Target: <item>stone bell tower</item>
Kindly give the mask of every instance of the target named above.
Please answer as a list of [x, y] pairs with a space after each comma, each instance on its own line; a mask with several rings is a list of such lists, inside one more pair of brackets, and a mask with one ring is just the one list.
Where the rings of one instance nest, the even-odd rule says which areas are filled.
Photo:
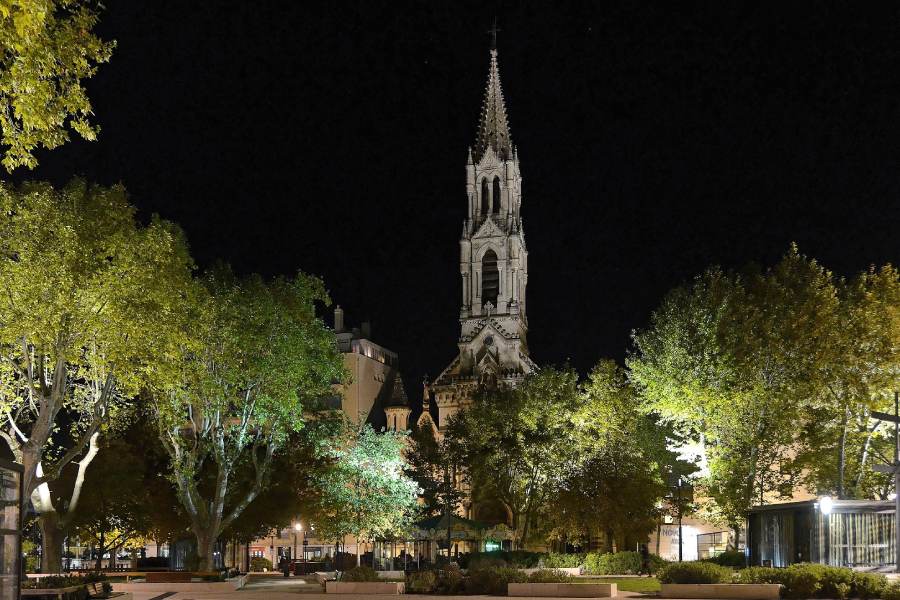
[[430, 386], [438, 407], [438, 428], [442, 429], [451, 415], [470, 401], [478, 386], [492, 387], [516, 384], [537, 367], [529, 357], [527, 342], [526, 291], [528, 275], [528, 264], [521, 210], [522, 188], [517, 150], [512, 143], [501, 86], [496, 47], [490, 50], [490, 68], [475, 143], [469, 150], [466, 165], [466, 184], [467, 210], [460, 239], [461, 306], [459, 315], [461, 327], [457, 356]]

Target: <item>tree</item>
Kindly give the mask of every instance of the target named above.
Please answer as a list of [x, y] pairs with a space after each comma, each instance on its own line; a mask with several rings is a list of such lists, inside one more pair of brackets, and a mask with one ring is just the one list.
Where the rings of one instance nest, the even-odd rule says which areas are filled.
[[421, 488], [422, 508], [422, 517], [429, 517], [444, 514], [455, 514], [466, 494], [459, 484], [460, 463], [447, 444], [443, 444], [436, 439], [434, 429], [429, 423], [423, 426], [413, 425], [409, 435], [409, 446], [406, 454], [408, 467], [406, 473]]
[[562, 542], [586, 545], [596, 531], [605, 534], [609, 551], [630, 547], [644, 539], [657, 523], [659, 512], [656, 504], [665, 494], [664, 473], [674, 468], [688, 469], [666, 445], [672, 434], [641, 410], [640, 399], [623, 370], [612, 360], [601, 360], [592, 371], [581, 392], [583, 399], [574, 418], [573, 443], [578, 450], [574, 468], [561, 486], [546, 512], [549, 538]]
[[357, 564], [360, 563], [360, 542], [403, 534], [417, 512], [418, 485], [404, 474], [404, 433], [391, 431], [377, 432], [368, 424], [356, 425], [347, 423], [339, 443], [329, 452], [333, 466], [319, 477], [318, 484], [322, 491], [321, 505], [317, 511], [322, 517], [316, 529], [324, 539], [342, 540], [347, 535], [355, 536], [357, 544]]
[[893, 433], [883, 422], [870, 419], [873, 411], [893, 412], [893, 393], [896, 389], [900, 354], [900, 275], [890, 264], [879, 269], [871, 268], [846, 282], [837, 282], [839, 302], [837, 332], [832, 338], [828, 359], [821, 364], [825, 382], [820, 395], [809, 405], [796, 462], [808, 488], [822, 494], [831, 494], [841, 498], [870, 498], [885, 494], [893, 482], [889, 475], [876, 473], [871, 470], [873, 455], [888, 461], [893, 460]]
[[517, 545], [521, 547], [528, 539], [537, 517], [574, 469], [577, 450], [574, 440], [574, 419], [582, 399], [579, 393], [577, 375], [572, 368], [558, 369], [547, 367], [531, 375], [517, 388], [481, 389], [471, 406], [462, 410], [449, 420], [445, 436], [449, 447], [464, 465], [463, 473], [471, 485], [475, 502], [499, 501], [509, 514]]
[[[214, 545], [221, 534], [265, 488], [275, 454], [282, 449], [291, 434], [303, 429], [305, 406], [332, 392], [332, 383], [343, 378], [343, 366], [331, 331], [315, 316], [316, 303], [329, 301], [320, 280], [301, 274], [292, 279], [279, 278], [267, 283], [257, 276], [239, 279], [222, 267], [205, 278], [205, 294], [198, 294], [192, 331], [195, 343], [184, 348], [183, 365], [178, 378], [152, 395], [160, 439], [172, 460], [172, 477], [197, 542], [201, 570], [212, 569]], [[234, 477], [244, 460], [252, 466], [252, 483], [240, 496], [232, 497]]]
[[143, 454], [122, 439], [114, 439], [107, 442], [95, 460], [92, 468], [87, 474], [81, 503], [71, 521], [71, 531], [83, 541], [89, 541], [98, 551], [96, 569], [101, 569], [102, 556], [132, 542], [141, 542], [152, 529], [147, 490], [160, 483], [145, 479], [146, 467]]
[[[87, 468], [99, 450], [99, 437], [143, 386], [166, 373], [169, 358], [181, 340], [180, 316], [183, 297], [190, 284], [191, 260], [180, 231], [174, 225], [154, 217], [148, 226], [139, 226], [122, 187], [102, 188], [76, 179], [59, 192], [45, 183], [28, 183], [17, 189], [0, 183], [0, 420], [0, 436], [24, 468], [23, 487], [41, 518], [44, 571], [57, 572], [61, 567], [62, 538], [68, 514], [77, 509]], [[78, 467], [65, 512], [58, 512], [48, 486], [71, 463]]]
[[746, 510], [772, 496], [789, 495], [800, 476], [791, 458], [798, 445], [797, 431], [804, 409], [820, 393], [825, 379], [821, 364], [828, 362], [837, 328], [838, 299], [831, 273], [793, 247], [776, 266], [765, 271], [751, 270], [738, 273], [712, 268], [688, 285], [674, 290], [653, 315], [650, 329], [633, 334], [637, 353], [627, 362], [649, 410], [674, 425], [698, 434], [705, 441], [709, 468], [705, 492], [714, 499], [719, 517], [738, 531]]
[[37, 147], [52, 149], [68, 141], [70, 128], [86, 140], [94, 140], [100, 128], [90, 123], [92, 107], [81, 81], [95, 75], [98, 65], [108, 61], [116, 42], [105, 42], [91, 32], [98, 21], [97, 3], [90, 0], [0, 0], [0, 127], [3, 145], [7, 147], [1, 162], [9, 172], [19, 166], [34, 167], [38, 163], [33, 153]]

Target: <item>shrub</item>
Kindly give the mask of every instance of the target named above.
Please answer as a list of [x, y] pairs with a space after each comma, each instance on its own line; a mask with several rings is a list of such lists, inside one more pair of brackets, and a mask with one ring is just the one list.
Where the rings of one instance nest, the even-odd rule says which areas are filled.
[[649, 557], [650, 568], [650, 572], [654, 575], [656, 573], [670, 562], [656, 554], [650, 554]]
[[817, 575], [808, 569], [798, 568], [749, 567], [740, 571], [736, 574], [736, 582], [741, 583], [772, 584], [781, 584], [783, 588], [781, 594], [785, 598], [805, 599], [814, 597], [819, 588], [819, 583]]
[[550, 553], [540, 559], [540, 565], [544, 568], [575, 568], [584, 564], [585, 558], [585, 554], [564, 554]]
[[507, 567], [486, 568], [470, 569], [466, 583], [466, 592], [470, 594], [507, 595], [507, 583], [524, 583], [528, 581], [528, 577], [521, 571], [515, 568]]
[[438, 577], [435, 571], [428, 570], [410, 573], [407, 578], [407, 587], [410, 592], [415, 593], [420, 593], [429, 594], [436, 591], [438, 582]]
[[727, 583], [732, 581], [732, 573], [731, 569], [709, 562], [698, 561], [694, 562], [671, 563], [660, 569], [657, 577], [661, 583], [692, 584], [719, 583]]
[[738, 568], [742, 568], [746, 567], [746, 557], [743, 551], [735, 550], [730, 550], [721, 553], [713, 557], [703, 560], [723, 566]]
[[584, 564], [586, 573], [596, 575], [614, 575], [637, 574], [641, 573], [642, 560], [641, 556], [638, 552], [628, 551], [600, 554], [591, 553], [586, 556]]
[[569, 582], [572, 578], [568, 573], [554, 569], [540, 569], [528, 575], [528, 583], [562, 583]]
[[454, 595], [462, 593], [465, 587], [465, 579], [459, 567], [455, 565], [448, 565], [447, 567], [438, 571], [435, 592], [442, 594]]
[[269, 559], [262, 557], [253, 557], [250, 562], [250, 570], [256, 572], [271, 571], [273, 567], [272, 563]]
[[377, 572], [373, 568], [366, 566], [358, 566], [345, 571], [341, 575], [341, 581], [354, 582], [365, 582], [378, 581], [379, 579]]
[[887, 584], [883, 590], [881, 596], [882, 600], [900, 600], [900, 584], [893, 583], [891, 584]]
[[853, 572], [853, 589], [852, 596], [864, 600], [882, 597], [888, 585], [887, 578], [882, 574], [872, 573]]

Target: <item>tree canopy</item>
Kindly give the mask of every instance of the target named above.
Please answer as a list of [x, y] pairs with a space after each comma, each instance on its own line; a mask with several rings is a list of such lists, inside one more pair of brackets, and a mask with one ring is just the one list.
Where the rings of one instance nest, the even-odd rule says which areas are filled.
[[102, 41], [93, 31], [97, 23], [100, 3], [90, 0], [0, 0], [0, 127], [5, 151], [1, 162], [9, 172], [20, 166], [32, 168], [38, 164], [34, 152], [39, 147], [52, 149], [68, 141], [70, 129], [85, 139], [94, 141], [100, 128], [90, 121], [94, 111], [81, 80], [93, 77], [99, 65], [109, 60], [116, 42]]

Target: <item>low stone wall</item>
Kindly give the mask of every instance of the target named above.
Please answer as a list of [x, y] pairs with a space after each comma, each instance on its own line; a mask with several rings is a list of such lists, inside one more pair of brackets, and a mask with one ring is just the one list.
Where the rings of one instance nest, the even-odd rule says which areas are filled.
[[343, 594], [367, 594], [390, 595], [397, 595], [405, 593], [405, 584], [402, 582], [348, 582], [326, 581], [326, 593]]
[[118, 592], [129, 592], [133, 593], [140, 592], [230, 592], [242, 588], [246, 580], [246, 575], [222, 582], [204, 582], [206, 581], [173, 583], [155, 582], [142, 582], [112, 583], [113, 591]]
[[519, 569], [523, 572], [530, 575], [530, 574], [540, 570], [547, 570], [560, 571], [564, 573], [568, 574], [572, 576], [578, 576], [582, 574], [582, 567], [567, 568], [547, 567], [542, 568], [535, 568]]
[[571, 583], [508, 583], [508, 596], [521, 597], [546, 597], [569, 598], [610, 598], [618, 595], [617, 584]]
[[779, 600], [781, 584], [662, 584], [660, 598], [693, 599]]

